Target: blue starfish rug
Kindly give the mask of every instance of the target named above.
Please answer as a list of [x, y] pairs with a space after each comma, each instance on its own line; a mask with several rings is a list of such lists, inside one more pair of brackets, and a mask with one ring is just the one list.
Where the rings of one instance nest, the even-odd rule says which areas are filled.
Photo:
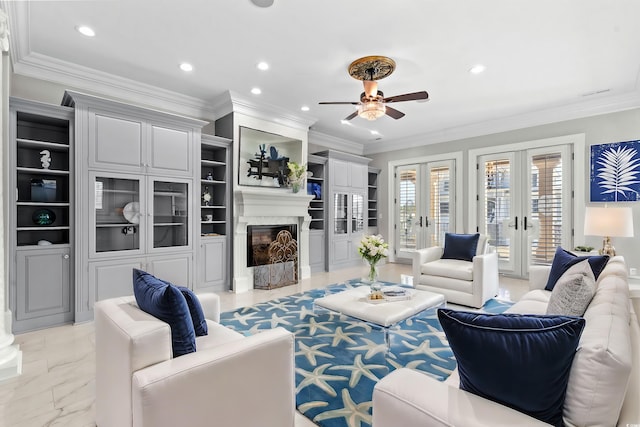
[[[406, 367], [419, 370], [439, 380], [445, 380], [455, 367], [456, 363], [436, 315], [437, 308], [428, 309], [389, 328], [385, 328], [328, 310], [314, 304], [314, 299], [361, 285], [358, 279], [305, 292], [222, 313], [220, 322], [228, 327], [248, 335], [264, 330], [281, 326], [295, 334], [296, 405], [300, 412], [315, 423], [324, 427], [370, 427], [372, 420], [372, 398], [373, 388], [377, 381], [396, 369]], [[483, 308], [483, 312], [500, 313], [510, 307], [511, 303], [491, 299]]]

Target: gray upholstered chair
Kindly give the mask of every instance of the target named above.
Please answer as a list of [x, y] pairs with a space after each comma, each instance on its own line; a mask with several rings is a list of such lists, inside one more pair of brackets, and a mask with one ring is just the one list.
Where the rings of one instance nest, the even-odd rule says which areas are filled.
[[436, 246], [418, 250], [413, 255], [413, 288], [444, 294], [447, 302], [479, 308], [483, 306], [486, 301], [498, 294], [498, 256], [493, 246], [489, 245], [486, 235], [480, 235], [477, 242], [476, 254], [471, 261], [456, 259], [443, 259], [444, 247]]

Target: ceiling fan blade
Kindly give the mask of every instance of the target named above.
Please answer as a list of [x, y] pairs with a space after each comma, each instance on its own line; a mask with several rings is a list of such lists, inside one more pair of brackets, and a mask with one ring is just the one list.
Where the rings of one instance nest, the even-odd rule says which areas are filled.
[[377, 95], [378, 89], [378, 85], [377, 81], [371, 80], [365, 80], [363, 81], [364, 87], [364, 91], [368, 98], [375, 98]]
[[320, 105], [357, 105], [360, 103], [358, 102], [319, 102]]
[[418, 100], [425, 100], [429, 97], [427, 91], [421, 91], [419, 92], [411, 93], [394, 96], [389, 97], [382, 100], [386, 103], [395, 102], [400, 102]]
[[351, 120], [357, 116], [358, 115], [358, 111], [357, 110], [355, 111], [344, 119], [345, 120]]
[[405, 114], [399, 111], [388, 106], [385, 106], [385, 113], [389, 116], [397, 120], [405, 116]]

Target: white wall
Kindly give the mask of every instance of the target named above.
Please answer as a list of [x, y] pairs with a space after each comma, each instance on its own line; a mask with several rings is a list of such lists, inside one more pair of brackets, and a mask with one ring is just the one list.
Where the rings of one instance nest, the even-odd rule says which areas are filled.
[[[589, 166], [591, 145], [640, 139], [640, 108], [621, 112], [567, 121], [506, 132], [396, 151], [366, 155], [372, 159], [371, 165], [382, 170], [379, 181], [379, 191], [381, 195], [378, 212], [383, 214], [383, 218], [379, 220], [379, 228], [387, 239], [391, 239], [387, 214], [389, 207], [389, 197], [384, 197], [390, 194], [388, 186], [388, 162], [454, 152], [463, 151], [463, 161], [464, 183], [468, 182], [468, 173], [476, 167], [469, 164], [468, 151], [472, 149], [529, 141], [567, 135], [584, 133], [586, 140], [584, 158], [585, 181], [584, 198], [589, 206]], [[635, 238], [612, 238], [617, 253], [624, 256], [629, 267], [640, 268], [640, 202], [624, 204], [633, 207]], [[599, 237], [586, 237], [584, 241], [574, 241], [572, 246], [584, 244], [598, 248], [603, 245]], [[465, 185], [462, 200], [468, 201], [473, 195]], [[469, 208], [465, 205], [460, 207], [464, 213], [464, 224], [468, 223]]]

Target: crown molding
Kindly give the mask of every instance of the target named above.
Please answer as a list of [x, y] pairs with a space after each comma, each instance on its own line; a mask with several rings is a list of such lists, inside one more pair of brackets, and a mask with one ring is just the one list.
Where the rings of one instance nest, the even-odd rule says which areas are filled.
[[216, 117], [222, 117], [231, 113], [237, 113], [252, 117], [277, 123], [298, 129], [307, 130], [318, 120], [316, 118], [304, 117], [296, 115], [285, 109], [271, 104], [257, 102], [243, 97], [232, 91], [227, 91], [215, 98], [210, 105]]
[[394, 151], [481, 136], [559, 122], [617, 112], [640, 107], [640, 91], [634, 90], [623, 94], [609, 96], [582, 102], [559, 106], [533, 112], [489, 120], [479, 123], [475, 123], [414, 136], [394, 141], [384, 141], [376, 142], [365, 145], [364, 150], [365, 155]]
[[319, 145], [328, 149], [340, 151], [358, 155], [363, 155], [365, 146], [361, 143], [351, 141], [330, 135], [318, 132], [319, 131], [309, 130], [309, 144]]

